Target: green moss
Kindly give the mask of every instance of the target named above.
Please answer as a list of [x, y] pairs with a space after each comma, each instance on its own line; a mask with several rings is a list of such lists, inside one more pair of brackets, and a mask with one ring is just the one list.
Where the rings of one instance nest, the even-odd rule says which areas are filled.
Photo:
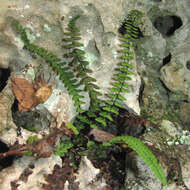
[[33, 135], [35, 136], [30, 136], [27, 141], [27, 144], [31, 144], [37, 140], [38, 139], [37, 135]]
[[58, 146], [55, 152], [55, 153], [57, 156], [61, 156], [61, 157], [65, 156], [65, 155], [69, 150], [70, 149], [74, 146], [73, 145], [71, 141], [69, 140], [65, 140], [67, 141], [62, 141]]
[[36, 130], [34, 126], [25, 126], [24, 128], [32, 132], [36, 132]]
[[24, 150], [24, 155], [29, 156], [33, 156], [33, 153], [31, 151], [27, 150], [25, 152]]
[[163, 119], [175, 122], [178, 122], [179, 120], [178, 116], [176, 115], [178, 114], [165, 112], [163, 116]]

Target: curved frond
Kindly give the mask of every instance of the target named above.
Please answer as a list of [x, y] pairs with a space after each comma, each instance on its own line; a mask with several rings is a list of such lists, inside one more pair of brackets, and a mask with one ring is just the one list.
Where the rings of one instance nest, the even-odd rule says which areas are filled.
[[151, 169], [154, 173], [157, 178], [164, 184], [162, 185], [166, 185], [167, 181], [162, 168], [158, 161], [154, 155], [149, 149], [148, 147], [143, 144], [140, 140], [134, 137], [130, 136], [119, 136], [110, 140], [110, 141], [102, 144], [105, 146], [106, 146], [110, 145], [114, 143], [119, 143], [123, 142], [125, 143], [138, 154]]

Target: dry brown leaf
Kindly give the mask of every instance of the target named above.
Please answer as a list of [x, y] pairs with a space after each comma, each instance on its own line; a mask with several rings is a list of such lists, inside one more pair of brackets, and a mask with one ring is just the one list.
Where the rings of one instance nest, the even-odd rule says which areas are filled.
[[49, 97], [52, 93], [53, 89], [52, 91], [52, 87], [55, 81], [55, 77], [54, 80], [49, 86], [46, 82], [42, 77], [40, 74], [38, 77], [37, 76], [33, 84], [35, 89], [36, 89], [35, 95], [37, 99], [40, 103], [44, 103]]
[[51, 86], [43, 86], [37, 90], [35, 94], [35, 95], [37, 99], [40, 103], [44, 103], [49, 97], [52, 93], [52, 89]]
[[95, 129], [95, 128], [91, 130], [88, 135], [93, 135], [95, 141], [96, 140], [98, 142], [106, 142], [110, 140], [115, 137], [115, 136], [108, 132], [98, 129]]
[[[13, 92], [18, 101], [18, 105], [19, 111], [24, 112], [28, 111], [35, 107], [36, 106], [41, 103], [43, 103], [48, 99], [52, 92], [52, 88], [51, 84], [49, 87], [44, 81], [36, 81], [32, 84], [27, 80], [23, 78], [19, 78], [15, 77], [16, 78], [11, 78]], [[37, 85], [35, 84], [38, 83], [37, 87], [38, 87], [37, 89], [33, 87]]]
[[21, 78], [11, 78], [12, 83], [12, 87], [14, 95], [15, 95], [18, 101], [18, 105], [19, 111], [24, 112], [31, 110], [34, 107], [38, 104], [37, 100], [35, 96], [35, 90], [33, 86], [28, 80]]

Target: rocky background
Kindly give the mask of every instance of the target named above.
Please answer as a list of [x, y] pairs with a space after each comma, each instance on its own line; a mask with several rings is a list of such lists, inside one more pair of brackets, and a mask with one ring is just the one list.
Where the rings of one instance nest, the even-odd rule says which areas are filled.
[[[137, 45], [135, 66], [136, 66], [135, 74], [131, 82], [132, 92], [126, 95], [127, 100], [125, 104], [135, 112], [151, 120], [157, 121], [161, 130], [149, 129], [141, 139], [159, 151], [154, 152], [162, 165], [168, 178], [168, 184], [163, 190], [186, 190], [190, 189], [190, 100], [190, 0], [111, 0], [107, 1], [97, 0], [14, 0], [10, 1], [0, 0], [0, 151], [5, 153], [16, 141], [20, 144], [26, 143], [27, 138], [36, 133], [26, 130], [25, 126], [35, 126], [39, 139], [44, 134], [48, 134], [50, 128], [57, 122], [57, 125], [72, 120], [76, 114], [73, 103], [61, 81], [56, 77], [53, 87], [53, 92], [49, 99], [43, 104], [38, 105], [35, 109], [38, 115], [33, 110], [26, 113], [14, 113], [15, 98], [11, 86], [10, 76], [21, 76], [26, 78], [31, 82], [34, 78], [36, 73], [41, 72], [45, 80], [50, 83], [54, 80], [53, 72], [49, 66], [39, 58], [23, 49], [23, 43], [11, 27], [11, 19], [17, 19], [27, 30], [27, 35], [31, 42], [43, 47], [61, 57], [63, 53], [62, 43], [63, 33], [70, 19], [76, 15], [80, 15], [77, 24], [81, 32], [83, 47], [86, 53], [86, 59], [90, 64], [90, 68], [94, 71], [93, 76], [97, 79], [97, 83], [101, 88], [101, 92], [107, 92], [112, 74], [117, 62], [117, 51], [119, 43], [119, 37], [122, 33], [121, 26], [130, 10], [136, 9], [145, 13], [143, 25], [139, 27], [142, 33]], [[23, 156], [18, 158], [12, 157], [7, 160], [0, 160], [0, 190], [44, 190], [42, 184], [48, 183], [44, 176], [52, 173], [55, 165], [61, 166], [62, 162], [60, 156], [53, 156], [36, 160], [32, 157]], [[123, 189], [128, 190], [161, 190], [161, 184], [138, 156], [133, 152], [128, 155], [126, 162], [126, 177]], [[77, 185], [71, 186], [66, 180], [64, 189], [106, 190], [106, 183], [104, 179], [99, 180], [95, 178], [99, 172], [86, 157], [82, 158], [76, 180]], [[20, 177], [25, 171], [29, 172], [27, 180]], [[18, 126], [21, 127], [20, 136], [18, 136]], [[89, 103], [86, 95], [86, 109]], [[120, 189], [114, 186], [114, 190]]]

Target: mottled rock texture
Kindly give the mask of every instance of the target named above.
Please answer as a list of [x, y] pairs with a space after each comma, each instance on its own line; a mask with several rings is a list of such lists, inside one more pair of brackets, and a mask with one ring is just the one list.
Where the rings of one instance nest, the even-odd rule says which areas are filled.
[[[127, 94], [125, 103], [137, 113], [152, 118], [160, 120], [164, 131], [149, 131], [143, 137], [144, 141], [157, 148], [158, 152], [154, 152], [164, 167], [166, 173], [170, 177], [168, 186], [164, 187], [164, 190], [183, 190], [190, 189], [189, 156], [189, 143], [190, 109], [190, 56], [189, 51], [190, 45], [190, 0], [111, 0], [107, 1], [97, 0], [31, 0], [13, 1], [0, 0], [0, 69], [10, 69], [11, 73], [17, 76], [23, 76], [32, 80], [33, 76], [27, 77], [30, 70], [34, 68], [35, 73], [42, 72], [38, 68], [42, 66], [45, 79], [53, 79], [52, 69], [43, 60], [23, 49], [23, 43], [20, 38], [11, 27], [11, 20], [16, 19], [26, 28], [27, 36], [31, 42], [43, 47], [61, 57], [63, 53], [62, 44], [63, 33], [70, 19], [76, 15], [80, 15], [77, 24], [81, 32], [82, 42], [90, 68], [95, 72], [91, 75], [96, 78], [101, 92], [106, 93], [110, 85], [110, 80], [117, 62], [117, 50], [119, 46], [119, 28], [130, 10], [137, 9], [145, 13], [143, 25], [139, 27], [141, 35], [137, 45], [135, 65], [134, 74], [131, 83], [132, 87], [131, 92]], [[17, 159], [12, 166], [6, 168], [0, 172], [0, 189], [11, 190], [11, 183], [17, 190], [42, 190], [41, 184], [44, 180], [44, 174], [51, 173], [55, 164], [61, 165], [60, 157], [54, 156], [46, 159], [35, 160], [30, 157], [22, 157]], [[17, 136], [17, 127], [13, 121], [11, 108], [15, 99], [11, 89], [10, 79], [0, 94], [0, 140], [10, 146], [16, 142], [25, 143], [28, 137], [35, 134], [24, 129], [21, 130], [21, 136]], [[124, 189], [137, 190], [161, 190], [161, 183], [154, 178], [148, 168], [136, 154], [132, 153], [126, 165], [126, 183]], [[37, 109], [41, 110], [43, 106], [56, 118], [56, 122], [60, 125], [62, 121], [71, 121], [76, 114], [72, 100], [63, 84], [56, 77], [52, 95], [44, 105], [40, 105]], [[89, 168], [84, 163], [85, 157], [80, 166], [80, 176], [76, 181], [82, 182], [79, 187], [83, 190], [87, 184], [82, 173], [89, 173]], [[32, 176], [28, 178], [28, 182], [19, 179], [22, 172], [28, 167], [31, 162], [35, 165]], [[43, 116], [46, 127], [42, 126], [44, 130], [55, 123], [47, 113], [47, 117]], [[94, 190], [103, 190], [106, 182], [102, 181], [102, 185], [98, 182], [93, 186]], [[88, 108], [89, 100], [84, 92], [86, 103], [83, 107]], [[188, 131], [185, 135], [185, 141], [178, 139], [184, 135], [183, 128]], [[94, 179], [96, 171], [86, 159], [92, 170]], [[175, 168], [175, 163], [180, 167]], [[177, 134], [179, 138], [172, 134]], [[16, 187], [17, 183], [21, 185]], [[181, 167], [181, 174], [179, 169]]]

